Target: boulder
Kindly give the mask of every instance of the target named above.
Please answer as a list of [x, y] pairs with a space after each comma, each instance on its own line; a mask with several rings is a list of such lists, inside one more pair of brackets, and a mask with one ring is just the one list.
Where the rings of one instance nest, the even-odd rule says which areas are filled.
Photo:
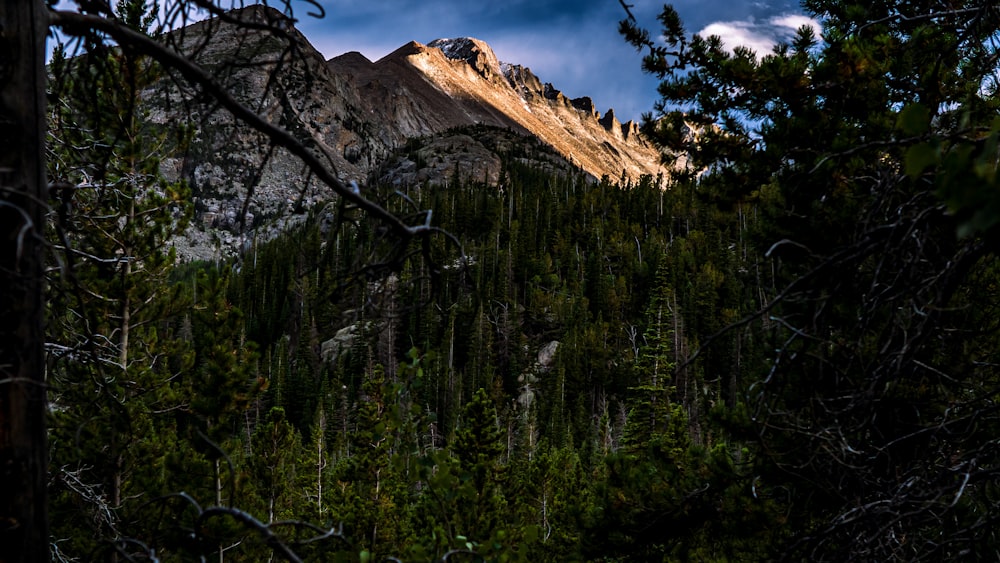
[[324, 362], [335, 363], [337, 359], [342, 352], [351, 348], [355, 342], [358, 336], [358, 328], [356, 324], [352, 324], [337, 331], [334, 337], [321, 343], [321, 356]]

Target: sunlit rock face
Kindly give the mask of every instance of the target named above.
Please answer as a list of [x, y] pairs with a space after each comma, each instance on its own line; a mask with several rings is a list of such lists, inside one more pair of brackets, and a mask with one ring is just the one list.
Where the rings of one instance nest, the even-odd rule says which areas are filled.
[[[589, 97], [571, 99], [521, 65], [501, 62], [487, 43], [473, 38], [439, 39], [424, 45], [412, 41], [374, 63], [355, 51], [327, 60], [289, 23], [282, 23], [286, 33], [298, 43], [293, 51], [266, 34], [210, 19], [174, 32], [178, 45], [206, 67], [219, 70], [219, 81], [260, 115], [290, 131], [335, 169], [340, 178], [363, 185], [376, 180], [398, 184], [442, 184], [457, 172], [488, 184], [499, 179], [498, 147], [527, 139], [546, 148], [536, 160], [554, 170], [576, 170], [596, 179], [606, 175], [614, 179], [663, 173], [658, 153], [631, 122], [621, 124], [610, 110], [602, 117]], [[187, 178], [193, 187], [197, 214], [187, 237], [175, 243], [182, 257], [208, 259], [237, 252], [256, 239], [267, 238], [301, 219], [310, 208], [334, 198], [330, 189], [311, 179], [297, 160], [280, 148], [272, 150], [267, 140], [214, 106], [192, 104], [198, 93], [182, 91], [175, 83], [149, 89], [152, 120], [172, 124], [188, 114], [196, 130], [193, 145], [183, 156], [165, 159], [163, 169], [166, 176]], [[282, 21], [280, 12], [255, 5], [233, 13], [238, 20]], [[428, 137], [429, 158], [409, 158], [400, 152], [416, 137]], [[481, 127], [477, 135], [448, 133], [464, 127]], [[508, 131], [502, 135], [488, 128]]]

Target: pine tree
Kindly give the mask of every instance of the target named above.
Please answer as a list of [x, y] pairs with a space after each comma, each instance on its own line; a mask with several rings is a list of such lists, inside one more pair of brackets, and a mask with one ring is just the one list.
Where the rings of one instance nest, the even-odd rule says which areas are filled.
[[[676, 391], [675, 380], [677, 361], [677, 339], [681, 337], [678, 333], [679, 313], [672, 289], [668, 286], [666, 261], [662, 260], [657, 272], [656, 284], [650, 296], [646, 314], [646, 326], [643, 337], [643, 343], [635, 367], [638, 383], [632, 390], [632, 406], [624, 440], [627, 447], [633, 451], [644, 448], [649, 442], [666, 433], [671, 424], [671, 420], [680, 409], [675, 400]], [[684, 429], [685, 438], [688, 432]]]
[[333, 475], [331, 460], [332, 456], [327, 445], [327, 434], [328, 428], [326, 408], [321, 404], [316, 410], [313, 423], [310, 427], [311, 434], [302, 440], [301, 450], [296, 454], [295, 499], [294, 517], [321, 525], [332, 523], [335, 518], [330, 512], [329, 499]]
[[504, 502], [500, 485], [501, 471], [499, 459], [504, 450], [503, 435], [498, 425], [497, 412], [484, 388], [479, 388], [465, 407], [451, 448], [457, 458], [460, 470], [469, 476], [474, 493], [471, 506], [466, 507], [467, 512], [463, 519], [466, 535], [482, 541], [490, 537], [491, 533], [502, 524], [501, 512]]
[[[166, 461], [178, 441], [172, 413], [183, 407], [187, 398], [177, 393], [176, 377], [191, 367], [192, 356], [181, 333], [180, 319], [187, 302], [181, 290], [169, 283], [168, 276], [174, 260], [168, 241], [185, 227], [190, 211], [183, 182], [167, 182], [159, 173], [160, 160], [178, 146], [178, 140], [152, 130], [141, 91], [159, 78], [158, 68], [142, 55], [126, 49], [67, 60], [58, 48], [52, 62], [54, 75], [66, 78], [52, 87], [58, 100], [50, 117], [58, 141], [51, 144], [50, 175], [62, 186], [55, 212], [54, 236], [60, 243], [50, 288], [53, 401], [57, 406], [52, 433], [57, 486], [53, 490], [53, 529], [81, 540], [81, 544], [65, 546], [67, 555], [93, 540], [139, 537], [150, 533], [140, 507], [165, 491]], [[155, 16], [138, 0], [117, 4], [118, 16], [124, 24], [145, 31]], [[73, 518], [74, 504], [94, 513], [95, 519]], [[78, 529], [89, 521], [92, 529]]]
[[248, 472], [247, 476], [261, 501], [260, 514], [268, 523], [297, 517], [300, 513], [296, 484], [299, 475], [310, 470], [298, 462], [301, 451], [301, 438], [289, 421], [280, 407], [273, 407], [254, 433], [252, 441], [253, 456], [248, 460]]
[[404, 530], [402, 508], [396, 503], [402, 485], [392, 461], [392, 445], [397, 423], [390, 414], [391, 407], [385, 394], [387, 386], [384, 369], [377, 364], [363, 384], [363, 401], [358, 409], [357, 426], [351, 438], [353, 443], [352, 456], [342, 463], [337, 479], [340, 483], [339, 500], [336, 510], [355, 546], [376, 555], [386, 555], [400, 552]]
[[[698, 192], [721, 210], [750, 205], [760, 217], [750, 234], [769, 283], [760, 283], [759, 309], [736, 326], [749, 327], [767, 355], [752, 367], [751, 431], [763, 484], [784, 489], [793, 540], [774, 546], [785, 558], [820, 560], [883, 559], [938, 560], [994, 551], [997, 538], [968, 532], [997, 516], [987, 490], [966, 486], [978, 478], [991, 482], [997, 466], [990, 437], [1000, 421], [980, 407], [994, 394], [996, 357], [996, 326], [978, 313], [996, 309], [988, 289], [995, 281], [995, 232], [1000, 220], [996, 187], [997, 36], [1000, 18], [993, 3], [971, 0], [942, 6], [934, 2], [808, 0], [802, 5], [822, 23], [822, 41], [808, 25], [768, 54], [741, 47], [728, 51], [718, 37], [689, 37], [672, 7], [663, 10], [661, 44], [626, 21], [622, 27], [631, 41], [648, 52], [644, 66], [664, 79], [657, 115], [643, 127], [656, 142], [674, 154], [686, 154], [698, 177]], [[693, 124], [699, 135], [685, 134]]]
[[577, 453], [569, 448], [550, 448], [544, 445], [527, 466], [521, 469], [524, 488], [518, 496], [524, 514], [523, 519], [538, 528], [539, 542], [532, 547], [533, 557], [549, 560], [578, 560], [584, 558], [580, 550], [582, 543], [581, 530], [578, 524], [580, 518], [592, 509], [588, 477]]

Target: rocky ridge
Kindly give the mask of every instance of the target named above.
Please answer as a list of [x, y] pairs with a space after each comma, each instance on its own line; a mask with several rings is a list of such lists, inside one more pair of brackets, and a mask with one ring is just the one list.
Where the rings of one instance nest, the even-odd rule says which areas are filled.
[[[346, 181], [435, 184], [444, 182], [458, 169], [492, 182], [499, 161], [492, 142], [472, 142], [448, 132], [472, 126], [492, 127], [541, 141], [555, 153], [543, 159], [557, 169], [577, 168], [596, 179], [606, 175], [614, 178], [663, 173], [658, 152], [639, 133], [635, 122], [620, 123], [610, 109], [603, 117], [588, 97], [569, 99], [552, 85], [543, 82], [526, 67], [501, 62], [487, 43], [472, 38], [440, 39], [425, 45], [412, 41], [374, 63], [355, 51], [327, 60], [278, 11], [258, 5], [229, 13], [233, 20], [278, 25], [291, 41], [292, 48], [264, 32], [215, 19], [200, 22], [173, 33], [176, 45], [205, 67], [219, 70], [218, 79], [243, 102], [271, 121], [286, 128], [328, 162]], [[197, 216], [188, 236], [176, 245], [182, 257], [203, 259], [235, 252], [254, 238], [268, 238], [320, 202], [332, 200], [333, 192], [311, 180], [296, 159], [281, 149], [271, 149], [266, 139], [212, 106], [190, 104], [197, 96], [172, 83], [146, 93], [153, 106], [151, 118], [162, 123], [178, 122], [180, 109], [195, 122], [197, 133], [191, 149], [184, 156], [164, 161], [167, 176], [189, 178], [195, 194]], [[416, 137], [437, 138], [429, 143], [438, 152], [452, 146], [451, 166], [419, 171], [394, 155]]]

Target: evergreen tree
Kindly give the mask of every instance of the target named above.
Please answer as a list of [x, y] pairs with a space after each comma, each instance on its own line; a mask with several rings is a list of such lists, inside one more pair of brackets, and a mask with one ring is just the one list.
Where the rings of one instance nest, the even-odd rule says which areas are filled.
[[[632, 390], [633, 400], [624, 439], [625, 445], [631, 449], [642, 449], [651, 441], [667, 433], [668, 428], [675, 427], [673, 420], [676, 416], [685, 414], [681, 405], [675, 402], [676, 390], [675, 380], [677, 364], [678, 340], [683, 337], [679, 333], [680, 314], [676, 310], [677, 304], [673, 292], [667, 282], [666, 261], [662, 261], [656, 277], [656, 284], [651, 294], [646, 314], [646, 327], [643, 337], [643, 343], [635, 366], [638, 383]], [[687, 428], [680, 430], [682, 436], [687, 437]]]
[[392, 444], [397, 422], [390, 415], [391, 406], [385, 394], [387, 386], [384, 369], [377, 364], [363, 384], [363, 401], [358, 409], [357, 427], [352, 435], [353, 455], [343, 463], [337, 478], [340, 483], [339, 499], [336, 513], [344, 523], [345, 529], [357, 548], [378, 556], [385, 556], [400, 551], [405, 531], [402, 510], [396, 500], [401, 494], [402, 483], [392, 462]]
[[662, 13], [663, 44], [626, 21], [622, 28], [633, 43], [648, 52], [644, 66], [664, 79], [656, 119], [649, 119], [643, 129], [666, 150], [686, 155], [704, 197], [722, 210], [752, 205], [760, 216], [750, 238], [770, 279], [760, 285], [759, 311], [736, 325], [760, 330], [756, 337], [769, 356], [753, 366], [750, 435], [759, 446], [753, 457], [765, 485], [786, 490], [792, 539], [775, 545], [775, 555], [814, 560], [949, 559], [996, 550], [996, 536], [972, 531], [996, 519], [996, 504], [989, 500], [998, 463], [990, 437], [1000, 423], [989, 408], [995, 381], [996, 329], [979, 314], [995, 308], [989, 287], [995, 275], [996, 185], [997, 36], [1000, 16], [991, 2], [972, 0], [943, 5], [927, 1], [806, 0], [802, 5], [823, 24], [821, 40], [809, 26], [767, 54], [740, 47], [729, 52], [718, 37], [689, 37], [672, 7]]
[[262, 518], [266, 515], [267, 523], [290, 519], [298, 515], [300, 508], [296, 486], [299, 475], [308, 468], [300, 467], [298, 461], [301, 451], [301, 438], [288, 420], [280, 407], [273, 407], [258, 427], [253, 436], [251, 444], [253, 454], [248, 461], [248, 478], [262, 504], [259, 508]]
[[[169, 283], [168, 274], [175, 258], [168, 241], [185, 227], [191, 210], [183, 201], [188, 192], [183, 182], [167, 182], [159, 173], [160, 162], [177, 146], [177, 140], [153, 131], [141, 92], [159, 77], [158, 68], [139, 53], [126, 49], [68, 60], [58, 48], [52, 63], [54, 74], [68, 79], [53, 85], [53, 93], [61, 102], [53, 107], [51, 118], [58, 141], [51, 144], [50, 173], [62, 186], [55, 212], [54, 236], [60, 241], [49, 292], [52, 350], [51, 377], [55, 410], [51, 438], [54, 448], [53, 531], [70, 539], [63, 548], [65, 554], [90, 552], [103, 540], [117, 541], [150, 535], [150, 521], [140, 508], [165, 491], [164, 473], [179, 438], [172, 414], [183, 407], [188, 397], [178, 391], [177, 377], [192, 366], [193, 357], [180, 328], [187, 301], [180, 288]], [[137, 0], [116, 4], [117, 15], [125, 25], [144, 31], [155, 17], [144, 3]], [[94, 518], [73, 518], [78, 506]]]
[[329, 499], [331, 492], [333, 468], [331, 461], [333, 457], [327, 444], [327, 435], [329, 426], [326, 407], [322, 405], [317, 409], [311, 429], [311, 436], [307, 442], [303, 444], [303, 450], [298, 459], [298, 470], [296, 474], [296, 486], [301, 492], [301, 499], [297, 506], [296, 516], [307, 521], [323, 524], [329, 523], [336, 516], [331, 514]]
[[491, 533], [501, 525], [502, 519], [501, 512], [504, 502], [500, 485], [501, 471], [499, 460], [504, 448], [495, 407], [484, 389], [479, 388], [464, 409], [452, 448], [462, 472], [469, 476], [474, 493], [470, 506], [465, 507], [465, 514], [462, 519], [466, 535], [482, 541], [489, 538]]
[[582, 560], [582, 532], [579, 522], [592, 508], [588, 478], [577, 453], [568, 448], [550, 448], [543, 446], [540, 452], [527, 465], [519, 468], [521, 475], [511, 478], [521, 480], [524, 488], [509, 498], [517, 498], [520, 510], [524, 510], [523, 520], [538, 528], [538, 541], [532, 548], [532, 558], [555, 561], [562, 560]]

